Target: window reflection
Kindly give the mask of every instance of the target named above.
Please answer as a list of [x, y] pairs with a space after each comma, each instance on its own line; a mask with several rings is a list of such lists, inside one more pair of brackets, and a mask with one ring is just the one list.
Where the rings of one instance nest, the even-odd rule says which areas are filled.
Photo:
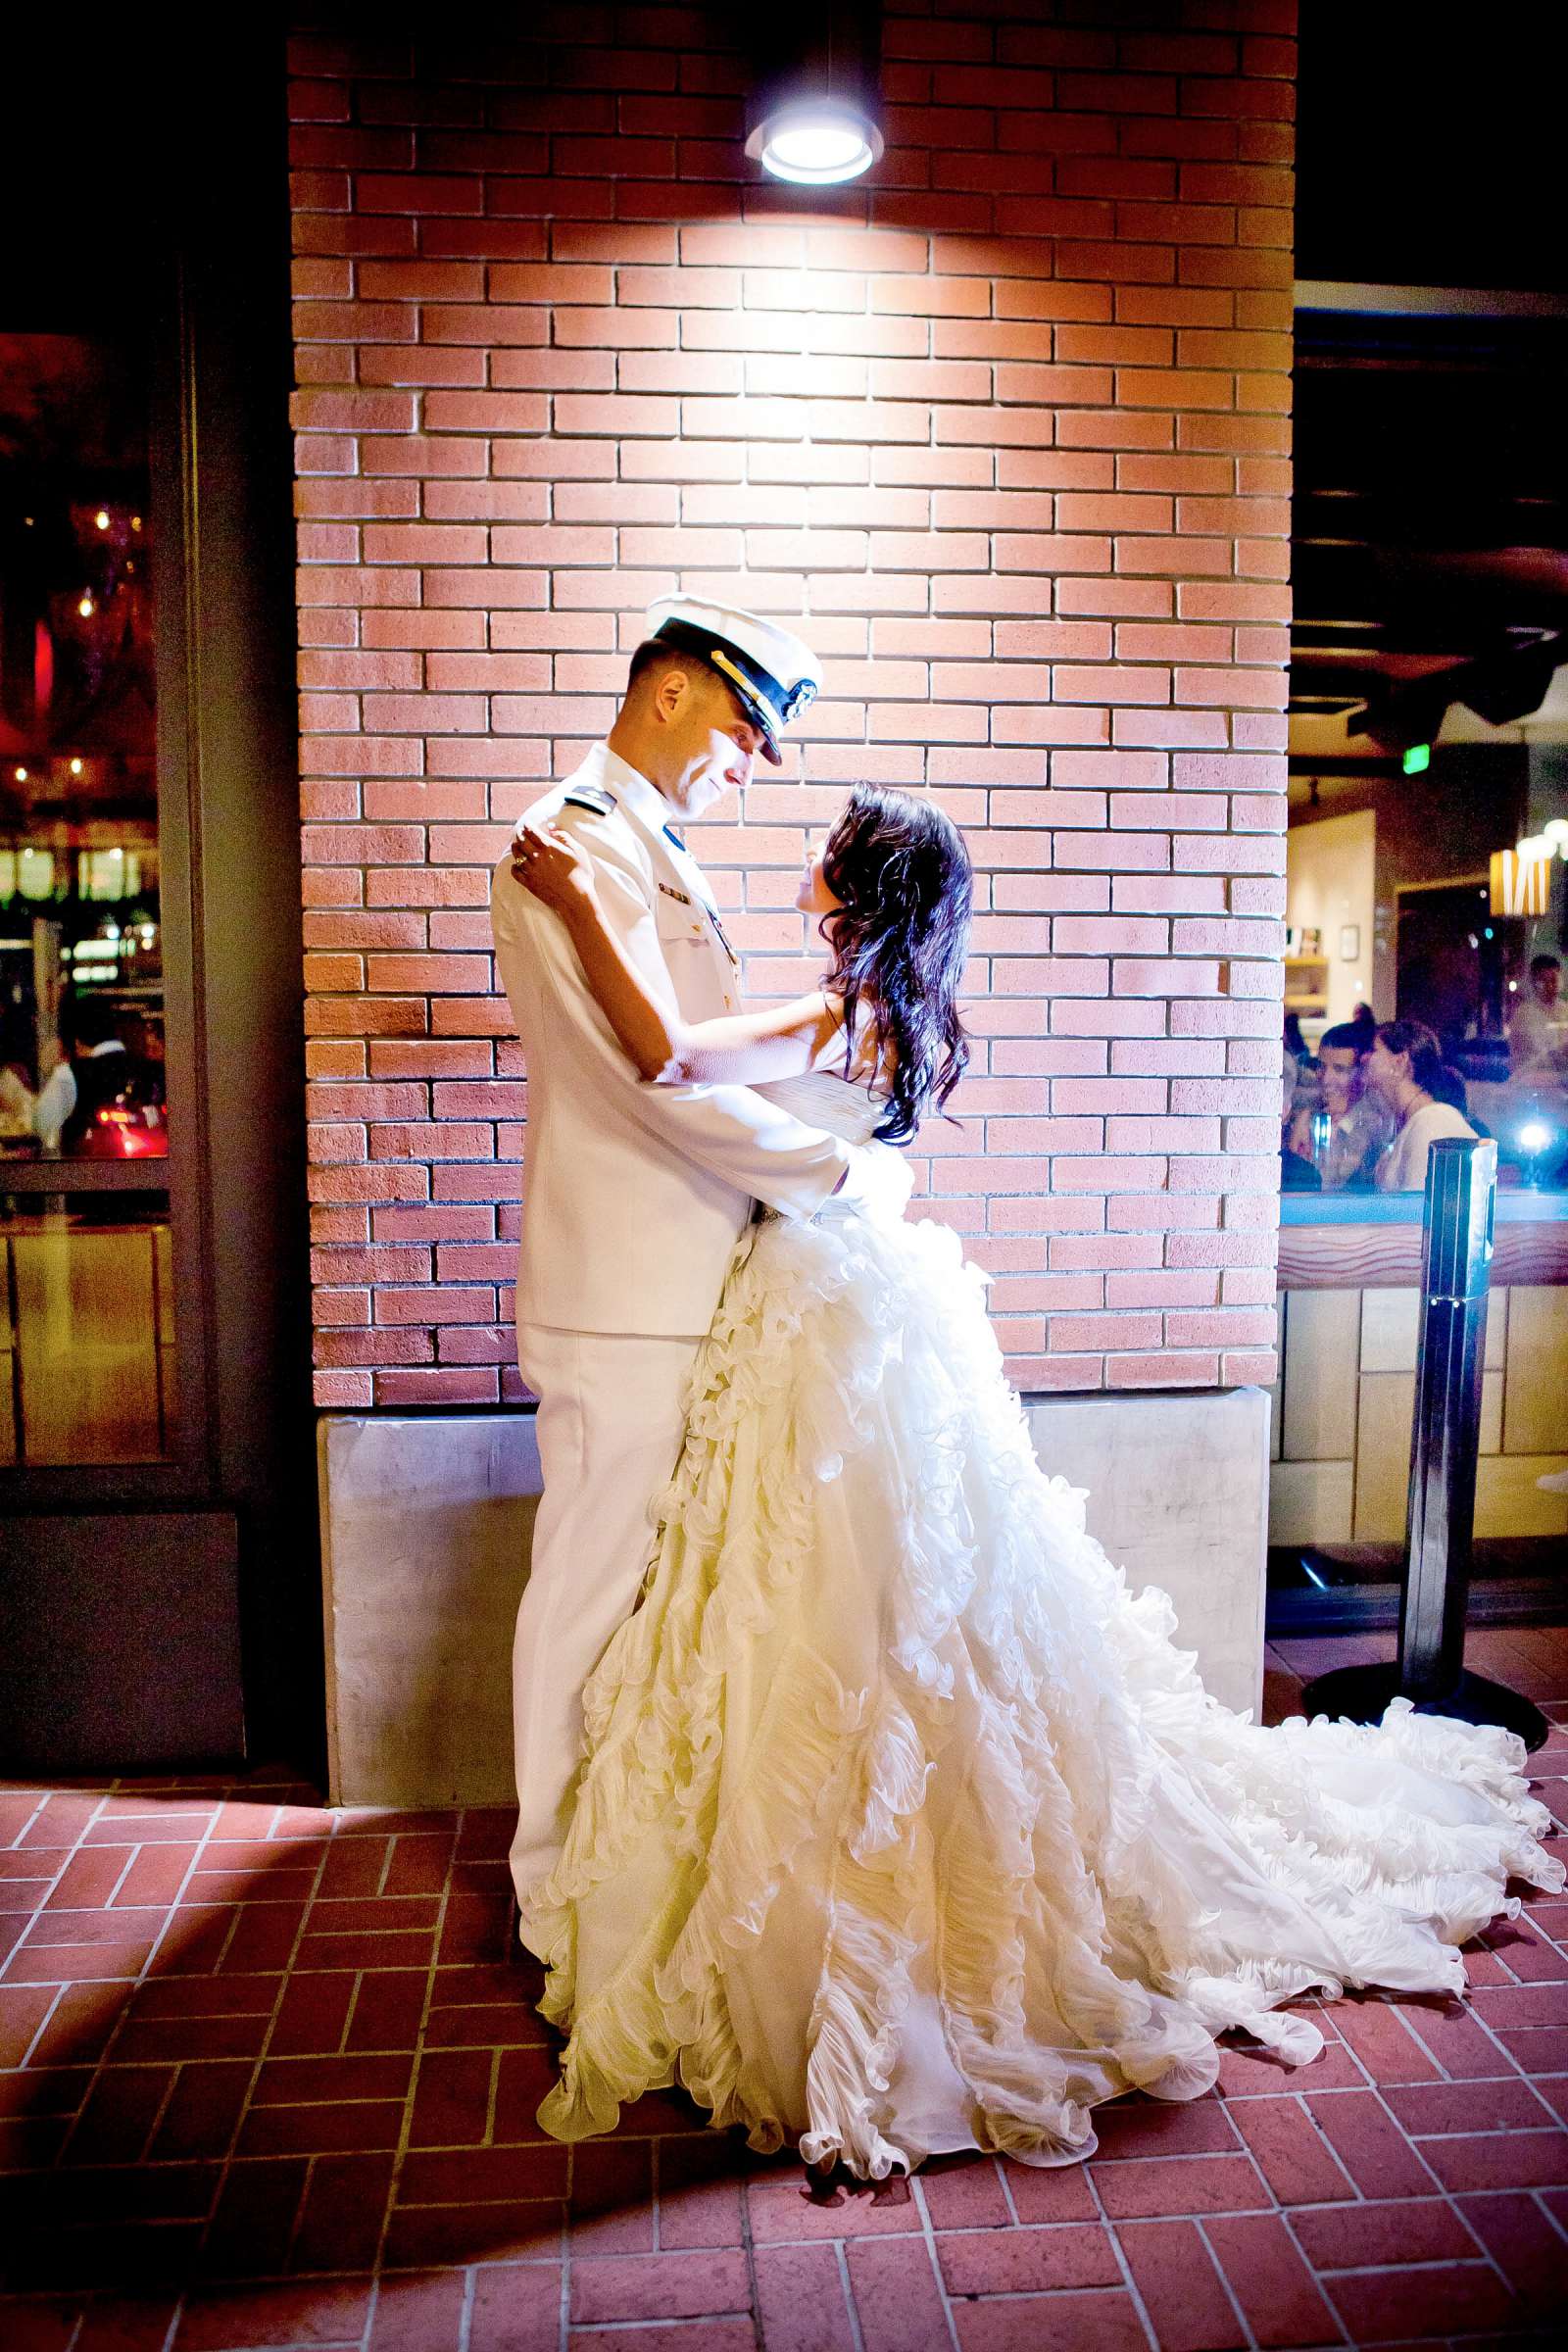
[[15, 1157], [150, 1158], [167, 1153], [146, 404], [134, 355], [82, 336], [0, 334], [0, 1152]]
[[172, 1454], [175, 1418], [173, 1318], [168, 1196], [160, 1193], [98, 1193], [0, 1198], [0, 1261], [6, 1293], [0, 1304], [0, 1462], [28, 1467], [155, 1461]]

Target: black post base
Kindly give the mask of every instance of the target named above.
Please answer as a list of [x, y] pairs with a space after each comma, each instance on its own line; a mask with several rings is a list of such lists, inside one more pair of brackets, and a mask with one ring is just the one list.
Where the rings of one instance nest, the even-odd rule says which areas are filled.
[[[1416, 1713], [1447, 1716], [1474, 1725], [1496, 1725], [1518, 1734], [1532, 1753], [1544, 1743], [1550, 1727], [1542, 1712], [1525, 1697], [1491, 1680], [1461, 1669], [1457, 1682], [1446, 1695], [1412, 1700]], [[1380, 1722], [1391, 1698], [1404, 1693], [1396, 1661], [1341, 1668], [1307, 1682], [1300, 1696], [1303, 1712], [1309, 1717], [1321, 1714], [1366, 1723]]]

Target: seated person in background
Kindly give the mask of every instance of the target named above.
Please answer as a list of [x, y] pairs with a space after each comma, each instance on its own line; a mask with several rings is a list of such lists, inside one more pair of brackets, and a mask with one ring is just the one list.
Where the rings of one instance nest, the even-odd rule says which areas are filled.
[[1388, 1106], [1366, 1087], [1366, 1061], [1376, 1030], [1375, 1025], [1352, 1021], [1327, 1028], [1318, 1042], [1321, 1107], [1330, 1120], [1327, 1149], [1314, 1145], [1312, 1114], [1298, 1109], [1290, 1124], [1289, 1147], [1292, 1152], [1312, 1160], [1319, 1169], [1323, 1190], [1371, 1189], [1378, 1160], [1395, 1135], [1395, 1120]]
[[1436, 1035], [1421, 1021], [1404, 1020], [1379, 1024], [1366, 1069], [1367, 1084], [1392, 1113], [1397, 1132], [1376, 1168], [1376, 1186], [1387, 1193], [1424, 1190], [1428, 1154], [1433, 1142], [1446, 1137], [1474, 1138], [1475, 1130], [1450, 1102], [1441, 1100], [1438, 1092], [1445, 1084], [1442, 1051]]
[[51, 1048], [54, 1059], [35, 1094], [28, 1086], [24, 1068], [12, 1063], [0, 1070], [0, 1130], [10, 1142], [34, 1136], [48, 1154], [59, 1151], [62, 1129], [76, 1107], [77, 1092], [69, 1050], [61, 1040]]
[[1320, 1189], [1322, 1180], [1308, 1151], [1304, 1156], [1292, 1147], [1291, 1138], [1294, 1130], [1304, 1114], [1298, 1105], [1300, 1079], [1298, 1059], [1287, 1041], [1282, 1052], [1281, 1190]]
[[1561, 960], [1551, 953], [1535, 956], [1529, 967], [1529, 993], [1521, 998], [1507, 1022], [1511, 1074], [1516, 1076], [1532, 1070], [1540, 1074], [1554, 1073], [1568, 1066], [1568, 1007], [1561, 1003]]

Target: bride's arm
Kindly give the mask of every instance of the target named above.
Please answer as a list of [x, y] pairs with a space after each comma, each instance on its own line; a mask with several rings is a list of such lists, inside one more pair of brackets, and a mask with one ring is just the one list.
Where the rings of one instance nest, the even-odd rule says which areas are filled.
[[514, 871], [535, 897], [559, 913], [566, 926], [592, 993], [624, 1051], [645, 1080], [668, 1083], [748, 1083], [793, 1076], [807, 1070], [838, 1025], [836, 1010], [820, 991], [783, 1004], [689, 1025], [663, 1007], [628, 956], [598, 905], [591, 865], [569, 839], [552, 827], [522, 827]]

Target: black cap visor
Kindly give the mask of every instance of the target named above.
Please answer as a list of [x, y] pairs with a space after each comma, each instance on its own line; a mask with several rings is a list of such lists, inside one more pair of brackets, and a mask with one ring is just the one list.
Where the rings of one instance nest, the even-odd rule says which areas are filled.
[[783, 765], [776, 733], [782, 720], [783, 688], [738, 647], [679, 619], [670, 619], [658, 631], [658, 640], [693, 654], [725, 679], [747, 717], [760, 733], [763, 755], [773, 765]]

